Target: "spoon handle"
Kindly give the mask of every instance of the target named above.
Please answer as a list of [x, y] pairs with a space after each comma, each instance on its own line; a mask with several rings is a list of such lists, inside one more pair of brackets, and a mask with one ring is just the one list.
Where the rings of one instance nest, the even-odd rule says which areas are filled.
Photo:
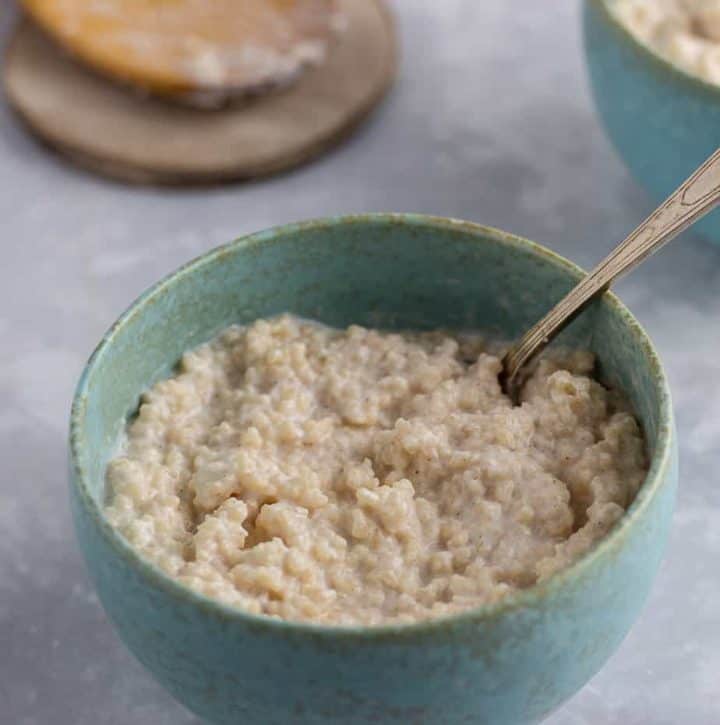
[[502, 382], [505, 390], [516, 401], [518, 392], [518, 373], [528, 363], [570, 322], [595, 298], [607, 290], [614, 281], [631, 270], [700, 218], [713, 209], [720, 201], [720, 148], [656, 210], [587, 275], [553, 308], [537, 324], [533, 326], [507, 354], [504, 361]]

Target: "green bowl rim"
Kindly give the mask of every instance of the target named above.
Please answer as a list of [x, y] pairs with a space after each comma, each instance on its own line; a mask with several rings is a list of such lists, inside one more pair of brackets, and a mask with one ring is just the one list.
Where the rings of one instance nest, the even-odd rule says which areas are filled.
[[607, 22], [616, 30], [618, 35], [633, 48], [640, 57], [649, 62], [652, 71], [671, 76], [672, 80], [680, 84], [688, 84], [694, 87], [693, 89], [711, 97], [716, 101], [720, 101], [720, 84], [715, 84], [705, 80], [691, 73], [661, 54], [651, 46], [637, 38], [614, 13], [610, 7], [613, 0], [585, 0], [599, 7]]
[[417, 622], [370, 626], [329, 625], [276, 619], [269, 616], [252, 614], [209, 598], [177, 582], [139, 554], [109, 523], [89, 489], [86, 472], [80, 462], [84, 445], [81, 434], [90, 378], [121, 328], [144, 310], [145, 306], [183, 278], [239, 249], [280, 241], [308, 229], [324, 229], [342, 226], [392, 225], [403, 224], [416, 228], [457, 231], [475, 237], [464, 239], [469, 243], [489, 243], [533, 253], [578, 279], [585, 273], [579, 266], [538, 244], [498, 229], [456, 219], [417, 214], [378, 213], [328, 217], [285, 225], [249, 234], [199, 256], [157, 282], [133, 302], [104, 335], [90, 357], [82, 373], [73, 399], [70, 420], [70, 444], [71, 488], [118, 555], [153, 585], [197, 608], [206, 615], [226, 621], [236, 621], [259, 631], [324, 638], [349, 637], [359, 640], [370, 640], [427, 635], [500, 616], [521, 608], [531, 608], [560, 590], [596, 563], [615, 546], [621, 546], [629, 529], [641, 519], [651, 500], [661, 488], [672, 461], [674, 446], [674, 427], [671, 396], [667, 379], [657, 352], [641, 325], [613, 293], [607, 291], [603, 300], [626, 324], [643, 350], [659, 391], [660, 417], [657, 446], [646, 478], [631, 506], [607, 536], [578, 560], [540, 584], [511, 594], [497, 602], [454, 614]]

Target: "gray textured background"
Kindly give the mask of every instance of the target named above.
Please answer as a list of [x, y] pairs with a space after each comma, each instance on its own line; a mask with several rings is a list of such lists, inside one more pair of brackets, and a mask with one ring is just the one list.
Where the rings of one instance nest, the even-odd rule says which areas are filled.
[[[300, 218], [355, 211], [419, 211], [477, 220], [531, 237], [587, 266], [595, 261], [652, 208], [609, 147], [593, 114], [584, 73], [577, 2], [540, 3], [533, 0], [396, 0], [404, 52], [401, 77], [393, 95], [368, 124], [343, 147], [300, 171], [259, 183], [191, 191], [123, 187], [74, 170], [29, 139], [0, 100], [0, 215], [2, 235], [0, 278], [0, 723], [11, 725], [183, 725], [198, 722], [157, 687], [115, 637], [91, 589], [73, 539], [66, 500], [66, 423], [71, 393], [85, 358], [108, 325], [145, 287], [186, 260], [246, 232]], [[548, 722], [552, 725], [717, 725], [720, 720], [720, 485], [717, 478], [720, 444], [720, 250], [686, 235], [620, 285], [619, 293], [647, 327], [662, 353], [673, 385], [682, 449], [680, 498], [667, 559], [644, 614], [617, 654], [589, 685]], [[11, 24], [12, 8], [0, 0], [0, 31], [4, 36]]]

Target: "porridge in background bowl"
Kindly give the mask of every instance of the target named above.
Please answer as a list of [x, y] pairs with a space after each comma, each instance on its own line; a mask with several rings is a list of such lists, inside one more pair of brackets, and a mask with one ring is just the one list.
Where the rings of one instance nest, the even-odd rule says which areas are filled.
[[714, 84], [720, 84], [720, 0], [609, 0], [610, 7], [626, 27], [640, 40], [656, 50], [659, 54], [688, 72]]
[[647, 471], [641, 432], [623, 399], [590, 378], [594, 358], [587, 352], [558, 353], [540, 363], [526, 384], [522, 406], [514, 408], [499, 388], [500, 350], [475, 336], [438, 333], [386, 333], [354, 326], [343, 332], [288, 315], [228, 329], [213, 341], [185, 354], [177, 376], [156, 384], [143, 398], [137, 418], [129, 425], [122, 455], [109, 463], [107, 516], [135, 548], [177, 580], [210, 597], [253, 613], [334, 624], [374, 624], [430, 618], [496, 601], [509, 592], [535, 584], [574, 560], [608, 532], [634, 497]]
[[[663, 202], [679, 185], [717, 149], [720, 121], [720, 1], [710, 0], [706, 3], [688, 0], [584, 0], [582, 13], [583, 41], [591, 90], [596, 108], [609, 139], [632, 174], [658, 204]], [[699, 222], [695, 229], [713, 243], [720, 243], [720, 214], [710, 214]]]

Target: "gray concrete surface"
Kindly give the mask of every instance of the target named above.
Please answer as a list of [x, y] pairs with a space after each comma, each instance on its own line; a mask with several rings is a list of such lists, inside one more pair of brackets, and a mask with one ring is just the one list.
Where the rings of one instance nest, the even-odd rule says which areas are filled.
[[[426, 212], [472, 219], [529, 236], [583, 264], [592, 264], [651, 209], [649, 201], [631, 180], [602, 133], [592, 109], [582, 62], [578, 3], [489, 0], [395, 0], [405, 54], [400, 79], [392, 97], [350, 142], [303, 170], [257, 183], [204, 190], [164, 190], [126, 187], [90, 176], [65, 164], [29, 137], [0, 100], [0, 722], [9, 725], [183, 725], [198, 722], [153, 682], [115, 636], [89, 584], [73, 538], [66, 500], [66, 423], [71, 393], [85, 358], [108, 325], [147, 285], [188, 259], [246, 232], [295, 219], [345, 212], [393, 210]], [[673, 386], [682, 446], [681, 489], [668, 556], [641, 620], [602, 672], [548, 722], [552, 725], [717, 725], [720, 721], [720, 406], [720, 251], [688, 234], [620, 285], [619, 293], [647, 327], [663, 355]], [[14, 13], [6, 1], [0, 8], [0, 32], [6, 35]]]

